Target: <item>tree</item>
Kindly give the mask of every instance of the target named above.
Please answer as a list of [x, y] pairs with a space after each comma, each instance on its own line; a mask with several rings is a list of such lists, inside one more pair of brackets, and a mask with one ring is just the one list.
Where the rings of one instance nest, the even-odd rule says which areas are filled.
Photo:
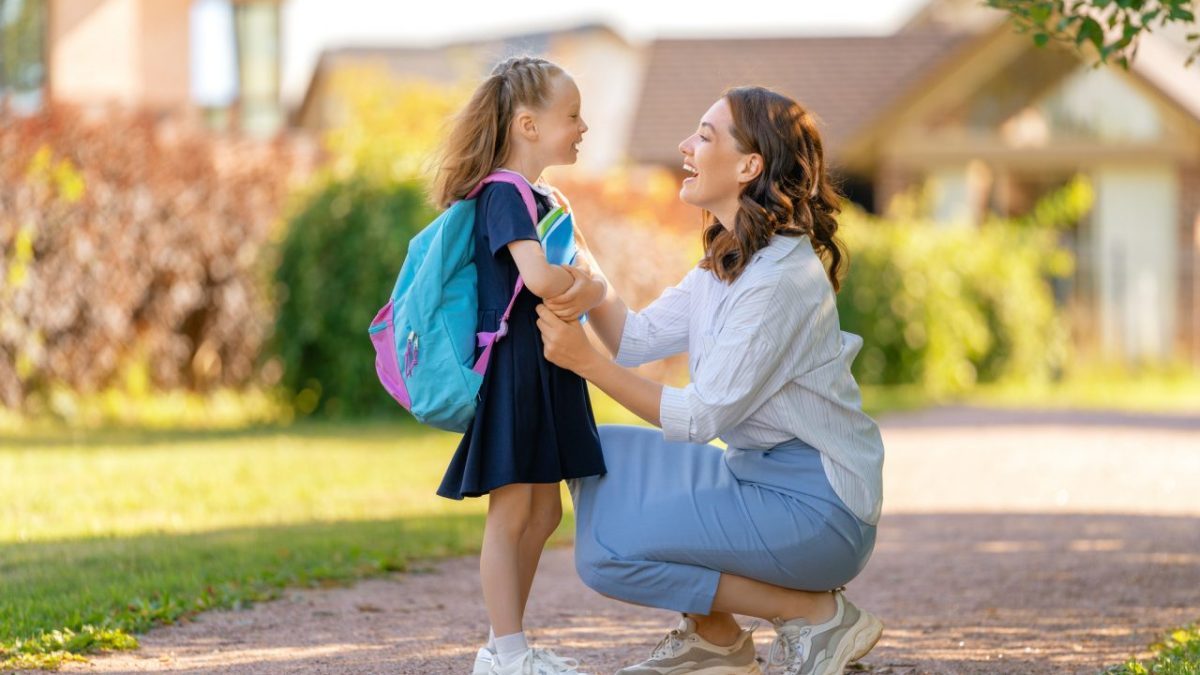
[[[1052, 40], [1074, 44], [1077, 48], [1094, 47], [1099, 64], [1115, 62], [1126, 69], [1136, 54], [1140, 37], [1144, 34], [1173, 25], [1197, 28], [1193, 0], [985, 0], [986, 5], [1009, 12], [1020, 31], [1032, 33], [1035, 44], [1042, 48]], [[1200, 56], [1200, 29], [1187, 34], [1187, 41], [1193, 46], [1185, 64], [1190, 67]]]

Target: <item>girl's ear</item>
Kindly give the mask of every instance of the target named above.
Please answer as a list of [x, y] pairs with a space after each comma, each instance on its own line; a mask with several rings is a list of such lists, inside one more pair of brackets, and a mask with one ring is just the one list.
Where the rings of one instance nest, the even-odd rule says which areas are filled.
[[752, 153], [743, 157], [738, 166], [738, 182], [743, 184], [751, 181], [758, 177], [762, 172], [764, 163], [763, 157], [757, 153]]
[[530, 141], [536, 141], [538, 137], [538, 133], [535, 120], [533, 114], [527, 109], [521, 108], [516, 111], [513, 122], [513, 128], [515, 132]]

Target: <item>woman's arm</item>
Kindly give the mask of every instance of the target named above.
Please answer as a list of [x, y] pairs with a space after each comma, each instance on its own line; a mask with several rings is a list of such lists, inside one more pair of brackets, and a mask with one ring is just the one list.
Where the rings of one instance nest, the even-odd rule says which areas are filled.
[[663, 385], [644, 378], [618, 365], [595, 350], [587, 339], [579, 323], [563, 321], [544, 305], [539, 305], [537, 309], [539, 317], [537, 324], [542, 333], [546, 359], [557, 365], [572, 371], [594, 384], [624, 407], [655, 426], [661, 426], [660, 410]]

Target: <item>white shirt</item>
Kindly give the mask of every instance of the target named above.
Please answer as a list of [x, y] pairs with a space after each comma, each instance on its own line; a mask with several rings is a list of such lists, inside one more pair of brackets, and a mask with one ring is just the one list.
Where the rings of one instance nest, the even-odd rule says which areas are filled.
[[731, 285], [722, 282], [711, 272], [698, 267], [642, 311], [628, 314], [615, 362], [632, 367], [687, 350], [691, 383], [684, 388], [663, 387], [660, 415], [665, 440], [706, 443], [718, 437], [732, 447], [753, 450], [766, 449], [797, 437], [820, 451], [825, 473], [838, 496], [863, 521], [876, 525], [881, 510], [883, 445], [877, 424], [862, 411], [861, 394], [849, 368], [862, 345], [861, 337], [840, 330], [835, 297], [822, 263], [807, 237], [773, 236]]

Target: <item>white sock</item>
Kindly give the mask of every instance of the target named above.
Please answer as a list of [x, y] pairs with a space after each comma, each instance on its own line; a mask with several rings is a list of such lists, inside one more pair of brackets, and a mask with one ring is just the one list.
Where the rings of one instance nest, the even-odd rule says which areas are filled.
[[497, 651], [494, 630], [489, 626], [489, 634], [488, 639], [486, 645], [486, 649], [494, 653]]
[[529, 649], [526, 640], [524, 631], [508, 635], [495, 637], [494, 641], [496, 647], [498, 664], [502, 667], [506, 667], [524, 656], [525, 652]]

